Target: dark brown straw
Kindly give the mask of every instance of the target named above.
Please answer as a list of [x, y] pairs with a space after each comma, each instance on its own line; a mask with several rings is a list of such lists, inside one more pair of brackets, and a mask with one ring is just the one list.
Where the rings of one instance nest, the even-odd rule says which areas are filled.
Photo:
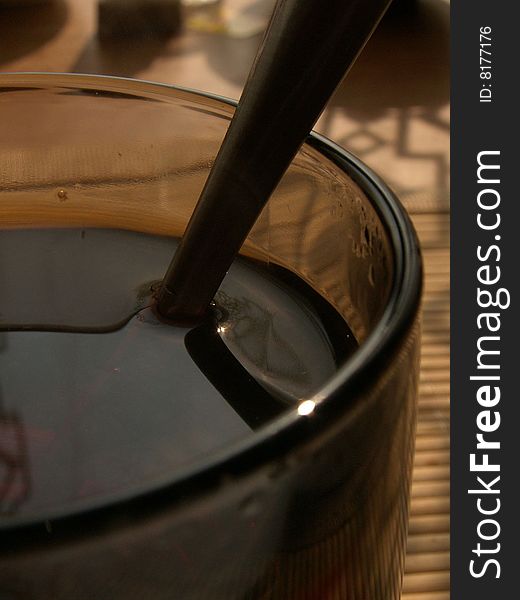
[[175, 322], [196, 322], [203, 317], [221, 282], [264, 206], [330, 97], [360, 52], [388, 6], [390, 0], [279, 0], [252, 68], [236, 112], [183, 238], [167, 272], [157, 298], [157, 309], [160, 315]]

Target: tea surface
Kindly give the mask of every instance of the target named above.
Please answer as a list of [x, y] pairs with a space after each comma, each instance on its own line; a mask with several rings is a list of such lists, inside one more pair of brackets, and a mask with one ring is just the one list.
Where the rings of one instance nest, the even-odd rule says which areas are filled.
[[152, 286], [161, 277], [176, 247], [175, 239], [124, 231], [96, 229], [8, 230], [0, 234], [0, 467], [4, 470], [0, 512], [8, 520], [43, 519], [97, 505], [164, 484], [228, 445], [255, 434], [253, 430], [295, 405], [318, 389], [357, 345], [342, 317], [307, 285], [283, 269], [265, 267], [243, 258], [234, 262], [217, 296], [216, 307], [206, 322], [193, 329], [169, 326], [159, 321], [150, 307]]

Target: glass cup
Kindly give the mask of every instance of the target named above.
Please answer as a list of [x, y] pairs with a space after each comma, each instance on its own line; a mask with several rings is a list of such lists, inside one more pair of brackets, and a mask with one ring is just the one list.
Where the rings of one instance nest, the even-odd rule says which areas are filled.
[[[406, 538], [418, 374], [421, 262], [414, 230], [398, 201], [381, 180], [353, 156], [317, 134], [310, 134], [242, 247], [241, 255], [257, 264], [283, 269], [341, 316], [360, 347], [306, 394], [294, 395], [284, 410], [250, 431], [222, 441], [174, 466], [141, 477], [137, 460], [122, 484], [116, 477], [110, 492], [84, 488], [80, 499], [28, 510], [35, 497], [41, 461], [53, 432], [32, 430], [18, 400], [5, 393], [10, 384], [0, 367], [0, 553], [0, 597], [26, 600], [241, 599], [393, 600], [400, 597]], [[142, 306], [143, 290], [163, 275], [162, 264], [143, 277], [123, 252], [104, 281], [96, 279], [102, 260], [80, 256], [67, 273], [60, 271], [61, 260], [31, 255], [31, 244], [22, 240], [19, 253], [8, 240], [36, 231], [79, 231], [82, 239], [95, 231], [121, 231], [130, 234], [181, 237], [233, 113], [233, 101], [189, 90], [121, 78], [50, 74], [6, 74], [0, 76], [0, 166], [0, 320], [0, 365], [12, 356], [12, 323], [19, 336], [35, 322], [63, 326], [60, 335], [67, 335], [80, 318], [86, 338], [94, 329], [125, 321]], [[67, 364], [68, 357], [50, 356], [45, 346], [28, 350], [14, 368], [44, 400], [46, 389], [37, 389], [42, 364]], [[227, 339], [231, 349], [255, 379], [266, 375], [266, 362], [244, 354]], [[141, 398], [143, 415], [160, 413], [152, 385], [149, 396]], [[59, 487], [59, 468], [51, 465], [48, 489]], [[104, 290], [84, 302], [86, 282]], [[71, 472], [80, 471], [72, 452], [67, 458]], [[45, 294], [62, 277], [59, 295]], [[151, 440], [169, 434], [151, 429]], [[19, 268], [22, 253], [32, 259]]]

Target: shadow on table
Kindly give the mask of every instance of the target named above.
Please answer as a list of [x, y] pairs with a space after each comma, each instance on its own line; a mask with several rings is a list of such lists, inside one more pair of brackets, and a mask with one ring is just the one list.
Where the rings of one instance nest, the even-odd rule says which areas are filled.
[[[346, 78], [332, 98], [318, 126], [319, 130], [353, 152], [379, 172], [396, 192], [407, 208], [413, 211], [447, 211], [449, 204], [449, 166], [447, 146], [443, 141], [449, 134], [449, 117], [446, 112], [450, 91], [449, 54], [449, 4], [442, 0], [421, 0], [409, 12], [391, 14], [383, 21]], [[343, 123], [339, 132], [337, 122]]]
[[135, 39], [123, 37], [103, 40], [94, 35], [84, 48], [81, 54], [71, 69], [72, 72], [81, 73], [107, 74], [128, 77], [133, 76], [147, 68], [155, 58], [165, 53], [170, 42], [169, 38], [151, 37], [139, 38]]
[[0, 7], [0, 66], [20, 58], [46, 43], [57, 35], [67, 20], [68, 8], [66, 2], [59, 0], [52, 1], [54, 2], [30, 6], [6, 7]]
[[238, 39], [217, 34], [186, 32], [178, 36], [162, 37], [117, 37], [103, 39], [94, 34], [71, 69], [74, 72], [109, 74], [121, 76], [133, 76], [147, 69], [154, 60], [161, 56], [170, 59], [176, 56], [185, 57], [193, 53], [202, 53], [206, 56], [209, 66], [227, 80], [243, 86], [261, 39], [261, 34], [252, 38]]

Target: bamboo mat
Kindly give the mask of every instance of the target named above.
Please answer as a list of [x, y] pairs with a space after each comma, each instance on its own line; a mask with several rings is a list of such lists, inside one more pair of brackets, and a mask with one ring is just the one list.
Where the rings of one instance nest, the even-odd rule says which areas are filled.
[[416, 452], [412, 488], [411, 511], [407, 556], [402, 600], [449, 600], [449, 444], [449, 283], [449, 214], [445, 212], [421, 213], [411, 213], [422, 245], [425, 270], [425, 285], [423, 303], [423, 336]]

